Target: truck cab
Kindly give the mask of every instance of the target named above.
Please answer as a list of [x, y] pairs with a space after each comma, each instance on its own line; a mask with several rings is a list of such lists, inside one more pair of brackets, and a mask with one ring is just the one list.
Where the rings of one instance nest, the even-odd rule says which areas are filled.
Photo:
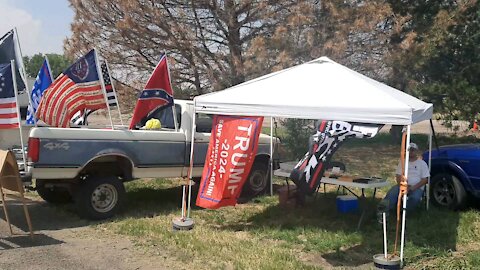
[[[116, 213], [123, 203], [125, 195], [124, 182], [139, 178], [163, 178], [186, 177], [190, 163], [190, 153], [192, 133], [193, 101], [175, 100], [175, 107], [177, 130], [173, 124], [173, 112], [172, 107], [163, 108], [151, 116], [161, 121], [162, 128], [157, 130], [145, 130], [140, 127], [149, 119], [142, 119], [136, 130], [121, 129], [61, 128], [40, 127], [30, 130], [28, 154], [30, 171], [36, 182], [36, 188], [41, 197], [51, 203], [75, 202], [80, 215], [87, 218], [96, 219], [108, 218]], [[268, 175], [270, 160], [270, 136], [261, 134], [258, 151], [251, 171], [243, 190], [245, 195], [251, 196], [261, 193], [267, 188], [269, 179]], [[210, 138], [211, 116], [198, 114], [196, 121], [193, 168], [192, 176], [195, 180], [200, 179]], [[276, 138], [274, 144], [279, 145]]]

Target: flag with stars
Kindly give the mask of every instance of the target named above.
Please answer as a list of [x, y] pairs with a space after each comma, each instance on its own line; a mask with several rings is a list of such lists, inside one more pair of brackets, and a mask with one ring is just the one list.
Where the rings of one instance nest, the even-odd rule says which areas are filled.
[[[118, 106], [118, 102], [113, 88], [112, 83], [111, 77], [109, 73], [109, 70], [105, 61], [101, 61], [101, 69], [104, 81], [108, 103], [110, 107]], [[84, 109], [86, 110], [79, 111], [74, 114], [71, 119], [71, 124], [78, 126], [79, 125], [88, 125], [87, 117], [96, 110]]]
[[12, 77], [11, 64], [0, 64], [0, 129], [4, 129], [19, 128], [19, 120], [17, 106]]
[[383, 125], [371, 124], [350, 123], [342, 121], [329, 121], [321, 120], [316, 123], [316, 132], [312, 137], [311, 147], [302, 160], [299, 161], [292, 171], [290, 177], [299, 188], [300, 191], [309, 194], [314, 193], [320, 184], [320, 181], [329, 165], [331, 158], [345, 140], [349, 138], [373, 138], [378, 132]]
[[173, 105], [173, 91], [171, 86], [166, 55], [163, 55], [148, 81], [144, 89], [139, 96], [129, 128], [132, 129], [146, 116], [151, 112], [161, 107]]
[[16, 47], [15, 30], [11, 30], [3, 35], [0, 39], [0, 63], [5, 64], [9, 64], [11, 60], [15, 60], [16, 71], [17, 91], [21, 91], [25, 90], [25, 84], [22, 75], [24, 74], [19, 71], [23, 69], [22, 64], [22, 60], [20, 56], [17, 52]]
[[71, 119], [76, 112], [86, 109], [94, 110], [106, 107], [104, 94], [102, 88], [99, 75], [97, 71], [97, 59], [95, 49], [91, 51], [79, 59], [62, 73], [45, 91], [37, 110], [36, 116], [50, 126], [61, 127], [69, 127]]
[[31, 96], [31, 102], [28, 106], [26, 122], [27, 125], [33, 125], [38, 120], [34, 117], [36, 112], [39, 104], [44, 92], [52, 83], [52, 77], [50, 73], [50, 69], [47, 58], [45, 58], [43, 63], [39, 71], [33, 86], [30, 94]]
[[102, 73], [106, 91], [106, 93], [108, 101], [108, 105], [112, 107], [113, 106], [117, 106], [118, 103], [116, 97], [112, 84], [111, 75], [110, 77], [109, 71], [107, 67], [106, 61], [102, 61], [101, 66]]

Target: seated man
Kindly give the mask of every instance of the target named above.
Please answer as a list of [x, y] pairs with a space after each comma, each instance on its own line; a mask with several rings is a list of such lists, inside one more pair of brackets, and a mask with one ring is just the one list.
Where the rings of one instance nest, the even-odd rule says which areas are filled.
[[[418, 146], [414, 143], [409, 143], [409, 154], [408, 175], [407, 179], [408, 183], [407, 204], [407, 209], [414, 209], [418, 205], [422, 198], [424, 187], [428, 182], [428, 178], [430, 175], [428, 166], [424, 160], [419, 158], [418, 153], [419, 155]], [[399, 185], [403, 177], [402, 172], [401, 164], [399, 164], [396, 170], [396, 177], [397, 185], [393, 186], [388, 192], [381, 204], [388, 205], [389, 210], [395, 209], [397, 205], [398, 196], [399, 192]]]

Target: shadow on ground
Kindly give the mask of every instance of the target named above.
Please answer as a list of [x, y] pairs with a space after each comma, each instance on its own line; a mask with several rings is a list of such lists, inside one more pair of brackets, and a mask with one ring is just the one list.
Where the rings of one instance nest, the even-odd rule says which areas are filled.
[[[318, 194], [316, 199], [312, 198], [308, 199], [305, 207], [285, 208], [278, 205], [270, 206], [264, 211], [252, 217], [244, 223], [227, 224], [223, 225], [223, 229], [235, 231], [249, 231], [279, 240], [296, 234], [300, 235], [306, 232], [318, 232], [321, 236], [310, 235], [305, 242], [298, 241], [310, 252], [314, 252], [315, 256], [320, 256], [332, 266], [353, 267], [361, 266], [372, 262], [372, 255], [383, 252], [383, 241], [382, 226], [378, 223], [374, 210], [378, 200], [374, 202], [369, 201], [365, 205], [367, 212], [359, 230], [356, 229], [361, 215], [360, 212], [346, 214], [337, 212], [335, 202], [336, 194], [333, 192], [322, 195]], [[429, 211], [419, 209], [412, 213], [407, 213], [405, 258], [407, 265], [409, 261], [407, 254], [411, 257], [417, 257], [423, 254], [436, 254], [455, 250], [457, 242], [457, 229], [459, 221], [459, 212], [438, 209], [433, 206]], [[391, 253], [395, 235], [396, 213], [389, 214], [387, 231], [390, 251]], [[359, 240], [350, 241], [342, 239], [348, 237]], [[284, 233], [281, 231], [290, 231], [290, 235]], [[276, 228], [276, 232], [272, 232], [271, 228]], [[329, 239], [321, 239], [323, 235]]]
[[32, 236], [28, 235], [16, 235], [8, 237], [4, 237], [0, 238], [0, 250], [16, 249], [21, 248], [25, 248], [42, 246], [53, 245], [63, 244], [64, 242], [53, 238], [41, 233], [39, 234], [37, 233]]
[[[51, 230], [59, 230], [67, 228], [74, 228], [86, 226], [92, 224], [92, 222], [85, 220], [83, 220], [76, 216], [73, 204], [55, 205], [50, 204], [40, 199], [36, 199], [28, 198], [30, 193], [26, 193], [26, 200], [34, 231]], [[23, 205], [19, 197], [12, 195], [7, 195], [6, 200], [7, 208], [11, 224], [15, 227], [24, 232], [28, 232], [28, 226], [25, 217]], [[1, 218], [6, 221], [5, 216], [2, 209]], [[6, 229], [8, 227], [5, 222]]]

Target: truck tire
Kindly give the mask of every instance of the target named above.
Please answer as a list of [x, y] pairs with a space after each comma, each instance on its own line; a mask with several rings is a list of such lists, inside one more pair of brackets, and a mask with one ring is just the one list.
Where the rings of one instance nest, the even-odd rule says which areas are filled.
[[75, 202], [79, 216], [83, 218], [94, 220], [99, 220], [112, 217], [121, 210], [126, 198], [126, 192], [123, 184], [117, 177], [111, 176], [106, 176], [104, 177], [87, 177], [84, 182], [80, 183], [75, 194]]
[[47, 181], [40, 179], [36, 179], [36, 187], [35, 187], [37, 192], [42, 199], [49, 203], [56, 204], [61, 204], [68, 203], [72, 201], [72, 197], [68, 189], [69, 188], [63, 187], [54, 186], [50, 187], [46, 187]]
[[467, 194], [462, 184], [459, 179], [455, 176], [451, 174], [447, 173], [442, 173], [434, 176], [431, 180], [432, 184], [431, 189], [431, 198], [433, 199], [433, 203], [438, 206], [443, 207], [449, 208], [453, 210], [457, 210], [462, 208], [465, 206], [467, 199]]
[[242, 190], [241, 197], [253, 197], [263, 193], [269, 185], [268, 171], [268, 164], [264, 162], [258, 162], [258, 161], [253, 164], [248, 177], [246, 181]]

